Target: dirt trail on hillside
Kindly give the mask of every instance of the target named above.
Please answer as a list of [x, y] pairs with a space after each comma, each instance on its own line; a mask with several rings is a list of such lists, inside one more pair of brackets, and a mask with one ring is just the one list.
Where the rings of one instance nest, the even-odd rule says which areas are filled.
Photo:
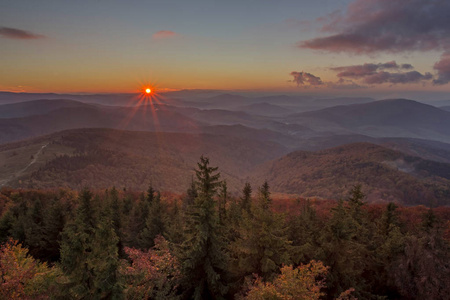
[[11, 180], [14, 178], [20, 177], [26, 170], [36, 162], [39, 156], [42, 152], [49, 144], [48, 142], [47, 144], [43, 145], [33, 156], [33, 158], [31, 162], [25, 167], [12, 175], [9, 179], [7, 179], [0, 181], [0, 187], [4, 186], [5, 185]]

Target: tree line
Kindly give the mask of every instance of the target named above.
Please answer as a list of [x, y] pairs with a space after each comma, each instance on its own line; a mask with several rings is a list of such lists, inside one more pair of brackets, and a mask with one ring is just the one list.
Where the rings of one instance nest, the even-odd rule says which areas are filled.
[[0, 196], [0, 243], [0, 299], [280, 299], [446, 299], [450, 293], [448, 282], [450, 271], [448, 224], [437, 216], [433, 209], [428, 209], [417, 223], [405, 222], [396, 204], [386, 204], [380, 215], [370, 210], [360, 186], [355, 186], [346, 199], [340, 200], [324, 214], [318, 214], [316, 204], [307, 200], [296, 212], [278, 212], [274, 210], [269, 184], [265, 182], [254, 191], [249, 183], [244, 184], [240, 197], [231, 197], [217, 167], [211, 167], [208, 158], [201, 156], [191, 183], [184, 196], [168, 199], [150, 185], [146, 192], [138, 194], [113, 188], [101, 192], [84, 189], [80, 191], [18, 191], [4, 189]]

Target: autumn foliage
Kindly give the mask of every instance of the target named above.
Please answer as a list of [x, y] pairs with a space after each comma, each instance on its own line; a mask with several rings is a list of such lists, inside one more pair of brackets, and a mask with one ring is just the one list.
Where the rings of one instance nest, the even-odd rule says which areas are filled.
[[56, 268], [49, 268], [46, 263], [40, 263], [28, 255], [28, 249], [24, 248], [17, 241], [10, 239], [0, 248], [0, 299], [47, 299], [55, 284], [54, 280], [58, 272]]
[[268, 181], [256, 188], [245, 182], [240, 195], [230, 195], [218, 169], [210, 166], [208, 158], [202, 157], [184, 195], [157, 191], [152, 185], [144, 192], [113, 188], [105, 190], [16, 190], [4, 188], [0, 191], [0, 299], [236, 299], [399, 299], [447, 299], [449, 294], [450, 260], [449, 227], [450, 209], [446, 207], [430, 208], [422, 206], [408, 207], [395, 204], [367, 204], [362, 186], [354, 186], [341, 201], [279, 197], [272, 194]]

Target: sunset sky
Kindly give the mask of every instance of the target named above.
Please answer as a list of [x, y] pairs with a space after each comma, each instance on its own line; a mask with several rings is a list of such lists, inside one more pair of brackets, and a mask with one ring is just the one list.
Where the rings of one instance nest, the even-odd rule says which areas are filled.
[[368, 94], [380, 92], [390, 94], [439, 92], [443, 95], [450, 90], [450, 0], [328, 0], [306, 1], [295, 0], [161, 1], [97, 1], [1, 0], [0, 8], [0, 90], [36, 92], [102, 92], [134, 92], [141, 84], [149, 83], [163, 89], [210, 89], [294, 92], [334, 92], [338, 94]]

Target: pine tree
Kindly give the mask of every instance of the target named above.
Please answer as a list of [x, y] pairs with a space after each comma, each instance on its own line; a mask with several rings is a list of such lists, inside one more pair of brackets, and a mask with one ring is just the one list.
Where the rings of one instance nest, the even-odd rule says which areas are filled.
[[97, 201], [92, 198], [92, 194], [89, 190], [85, 189], [79, 195], [80, 203], [75, 216], [75, 220], [65, 226], [62, 237], [61, 250], [61, 266], [67, 280], [63, 285], [63, 290], [71, 297], [78, 299], [122, 299], [122, 293], [121, 288], [117, 281], [118, 254], [117, 243], [117, 237], [115, 234], [111, 218], [108, 214], [103, 214], [98, 222], [98, 218], [93, 204]]
[[74, 221], [66, 225], [62, 234], [61, 253], [61, 267], [67, 278], [67, 282], [63, 285], [63, 291], [76, 299], [93, 297], [94, 281], [94, 273], [89, 260], [92, 249], [94, 233], [94, 229], [96, 225], [92, 205], [91, 206], [92, 195], [89, 190], [84, 189], [79, 196], [79, 206], [76, 213]]
[[123, 286], [119, 278], [119, 266], [118, 243], [119, 239], [115, 233], [114, 227], [111, 218], [107, 213], [106, 215], [101, 216], [95, 231], [92, 243], [92, 253], [90, 253], [88, 263], [92, 264], [92, 270], [94, 274], [94, 290], [92, 294], [99, 299], [123, 299]]
[[1, 244], [5, 243], [8, 239], [10, 235], [11, 230], [12, 230], [15, 219], [11, 210], [12, 209], [7, 209], [2, 215], [0, 219], [0, 244]]
[[291, 243], [288, 239], [287, 234], [287, 230], [283, 216], [273, 212], [271, 208], [268, 185], [263, 185], [260, 190], [260, 197], [257, 205], [254, 205], [250, 215], [245, 213], [239, 225], [238, 236], [235, 241], [231, 243], [231, 250], [233, 257], [233, 270], [240, 278], [252, 274], [256, 274], [263, 277], [266, 280], [272, 278], [282, 265], [290, 263]]
[[26, 238], [24, 225], [26, 224], [27, 220], [28, 207], [26, 202], [20, 195], [16, 194], [11, 194], [11, 198], [14, 204], [11, 210], [13, 217], [13, 221], [9, 233], [11, 237], [18, 241], [23, 243]]
[[406, 238], [401, 229], [401, 225], [397, 214], [397, 206], [393, 203], [389, 203], [377, 223], [377, 228], [373, 243], [374, 243], [375, 266], [377, 271], [373, 272], [372, 281], [372, 285], [378, 294], [387, 295], [389, 299], [391, 298], [395, 299], [400, 297], [395, 286], [395, 281], [392, 275], [398, 267], [397, 263], [399, 259], [404, 252]]
[[150, 184], [148, 190], [147, 189], [147, 194], [146, 199], [150, 205], [151, 205], [155, 197], [156, 190], [153, 188], [152, 184]]
[[134, 205], [130, 214], [129, 219], [126, 237], [126, 241], [128, 246], [137, 248], [141, 247], [140, 233], [144, 230], [148, 216], [149, 210], [149, 204], [145, 196], [142, 192], [138, 203]]
[[450, 245], [443, 235], [446, 228], [445, 224], [435, 215], [432, 209], [429, 209], [423, 216], [419, 232], [405, 236], [404, 241], [404, 246], [398, 259], [393, 262], [395, 268], [391, 269], [391, 278], [396, 284], [400, 292], [401, 296], [407, 299], [448, 299], [450, 292], [450, 286], [447, 279], [450, 278]]
[[140, 246], [143, 249], [149, 249], [155, 245], [154, 240], [158, 235], [162, 235], [165, 231], [165, 225], [164, 218], [166, 214], [165, 209], [161, 202], [161, 197], [158, 191], [155, 196], [152, 190], [152, 201], [149, 206], [149, 210], [144, 229], [142, 231], [139, 236]]
[[210, 299], [219, 298], [225, 294], [227, 290], [224, 280], [226, 261], [226, 255], [224, 251], [225, 245], [219, 232], [219, 224], [217, 215], [216, 204], [213, 198], [220, 183], [220, 173], [215, 173], [218, 167], [210, 167], [208, 158], [202, 156], [198, 165], [195, 184], [198, 195], [188, 212], [185, 237], [187, 238], [182, 245], [180, 256], [180, 260], [182, 264], [182, 270], [185, 280], [184, 284], [188, 295], [195, 299]]
[[191, 179], [191, 184], [187, 191], [186, 195], [183, 199], [182, 206], [184, 210], [189, 209], [187, 208], [191, 206], [194, 204], [195, 200], [198, 196], [196, 185], [193, 176]]
[[248, 213], [252, 212], [251, 211], [251, 204], [252, 206], [251, 199], [252, 189], [250, 183], [246, 182], [242, 191], [243, 195], [242, 194], [240, 205], [242, 210], [244, 210]]
[[176, 200], [171, 210], [169, 210], [167, 217], [168, 222], [166, 222], [166, 233], [167, 239], [171, 245], [180, 245], [183, 241], [184, 237], [183, 233], [184, 223], [184, 216], [182, 211], [179, 206], [180, 206]]
[[224, 180], [221, 185], [218, 197], [219, 215], [219, 221], [222, 225], [226, 223], [225, 222], [227, 218], [227, 204], [229, 196], [228, 194], [227, 187], [227, 182]]
[[338, 201], [338, 205], [332, 209], [332, 216], [326, 225], [321, 238], [321, 246], [324, 251], [324, 257], [323, 261], [325, 265], [330, 266], [330, 272], [328, 278], [328, 295], [336, 297], [349, 288], [354, 288], [356, 297], [367, 298], [373, 297], [370, 284], [375, 268], [375, 261], [372, 242], [373, 239], [372, 234], [374, 230], [371, 227], [366, 212], [362, 210], [364, 195], [361, 191], [360, 186], [356, 186], [350, 191], [350, 196], [346, 202], [342, 200]]
[[320, 235], [323, 226], [318, 217], [315, 209], [308, 199], [302, 207], [299, 216], [292, 216], [289, 221], [288, 225], [289, 231], [289, 238], [292, 242], [293, 249], [293, 262], [297, 264], [300, 263], [307, 263], [313, 259], [317, 260], [322, 259], [323, 255], [322, 250], [319, 243]]
[[34, 199], [32, 207], [28, 211], [25, 224], [24, 223], [25, 240], [24, 244], [28, 247], [31, 255], [36, 258], [41, 259], [45, 258], [44, 230], [43, 219], [43, 211], [41, 199], [37, 198], [38, 199]]
[[46, 216], [44, 220], [44, 228], [43, 228], [45, 239], [44, 237], [45, 242], [46, 256], [48, 260], [54, 262], [60, 260], [60, 254], [59, 247], [61, 239], [61, 234], [64, 228], [65, 222], [62, 205], [58, 198], [54, 198], [54, 199], [47, 212]]
[[263, 209], [268, 209], [271, 205], [272, 199], [271, 201], [270, 195], [269, 186], [267, 181], [265, 181], [261, 187], [259, 189], [259, 198], [260, 204]]

